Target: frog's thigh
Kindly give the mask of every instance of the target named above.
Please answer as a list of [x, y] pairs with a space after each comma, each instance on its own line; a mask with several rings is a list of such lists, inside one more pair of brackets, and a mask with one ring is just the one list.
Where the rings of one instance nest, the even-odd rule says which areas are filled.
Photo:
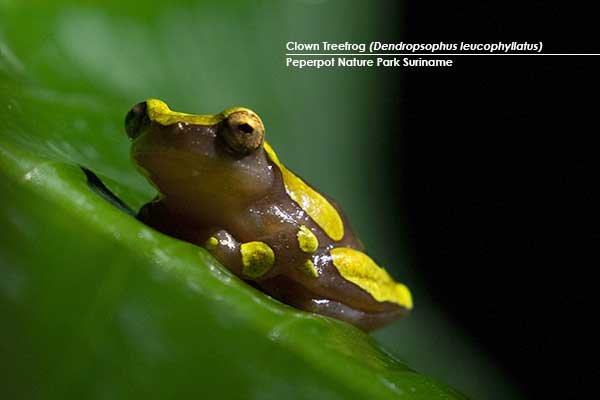
[[238, 241], [230, 234], [223, 229], [212, 234], [205, 243], [204, 247], [225, 266], [237, 275], [247, 280], [256, 280], [264, 277], [273, 269], [275, 262], [275, 256], [274, 252], [269, 245], [261, 241], [254, 241], [242, 243]]
[[343, 278], [353, 283], [371, 295], [377, 302], [390, 302], [409, 310], [413, 307], [412, 300], [412, 296], [408, 288], [404, 285], [393, 280], [386, 270], [377, 265], [369, 256], [362, 252], [351, 248], [346, 248], [340, 247], [329, 250], [332, 257], [333, 264]]

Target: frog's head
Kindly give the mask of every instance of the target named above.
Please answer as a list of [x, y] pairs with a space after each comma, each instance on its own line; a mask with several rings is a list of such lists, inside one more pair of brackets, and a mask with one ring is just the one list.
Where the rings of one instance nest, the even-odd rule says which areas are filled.
[[237, 107], [228, 109], [216, 115], [194, 115], [172, 111], [163, 101], [150, 99], [134, 106], [126, 116], [125, 125], [127, 134], [133, 141], [131, 152], [134, 162], [163, 196], [180, 208], [194, 207], [214, 211], [229, 207], [241, 206], [269, 192], [273, 181], [273, 173], [263, 149], [264, 139], [264, 126], [257, 114], [246, 108]]

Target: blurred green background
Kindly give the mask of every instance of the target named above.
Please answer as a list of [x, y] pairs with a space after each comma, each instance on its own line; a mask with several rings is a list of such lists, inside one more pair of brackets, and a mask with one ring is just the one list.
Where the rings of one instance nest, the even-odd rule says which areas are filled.
[[[410, 263], [410, 237], [406, 234], [397, 200], [388, 196], [389, 170], [395, 166], [388, 115], [399, 112], [398, 89], [400, 71], [371, 69], [300, 70], [285, 68], [285, 42], [395, 40], [401, 10], [396, 2], [336, 1], [194, 1], [129, 3], [122, 1], [0, 1], [0, 170], [2, 238], [0, 249], [1, 390], [18, 398], [147, 396], [191, 395], [210, 393], [242, 398], [320, 398], [379, 397], [441, 398], [454, 393], [434, 381], [411, 372], [386, 354], [475, 398], [519, 398], [508, 380], [472, 339], [444, 317], [428, 299], [428, 289]], [[284, 307], [234, 279], [199, 249], [152, 232], [108, 205], [88, 190], [77, 163], [94, 171], [134, 209], [153, 197], [153, 191], [131, 165], [121, 119], [132, 104], [149, 97], [160, 97], [175, 110], [211, 114], [235, 105], [249, 106], [263, 117], [270, 142], [286, 165], [339, 201], [371, 254], [413, 290], [416, 307], [410, 318], [370, 335], [377, 341], [346, 325]]]

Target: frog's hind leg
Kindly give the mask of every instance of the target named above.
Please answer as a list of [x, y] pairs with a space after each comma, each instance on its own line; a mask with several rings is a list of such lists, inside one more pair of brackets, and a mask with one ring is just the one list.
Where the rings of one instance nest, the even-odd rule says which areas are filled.
[[284, 276], [280, 275], [268, 280], [258, 282], [258, 286], [264, 291], [281, 301], [302, 310], [323, 315], [344, 321], [353, 324], [366, 331], [371, 331], [379, 328], [394, 320], [401, 318], [407, 315], [409, 311], [405, 308], [386, 302], [382, 311], [374, 312], [369, 312], [348, 306], [336, 300], [325, 298], [317, 294], [307, 290], [298, 283]]
[[308, 311], [324, 315], [351, 323], [366, 331], [371, 331], [379, 328], [394, 320], [404, 317], [408, 313], [406, 309], [399, 307], [392, 307], [388, 310], [384, 312], [372, 313], [368, 313], [361, 310], [354, 309], [339, 302], [327, 299], [311, 299], [306, 301], [302, 308]]

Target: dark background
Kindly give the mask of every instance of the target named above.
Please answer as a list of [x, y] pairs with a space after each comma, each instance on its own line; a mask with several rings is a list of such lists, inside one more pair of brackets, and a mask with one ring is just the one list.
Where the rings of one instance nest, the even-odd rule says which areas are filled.
[[[408, 223], [418, 271], [424, 275], [435, 301], [483, 345], [528, 395], [538, 398], [549, 397], [580, 398], [590, 370], [581, 362], [590, 348], [586, 340], [589, 317], [582, 309], [590, 280], [585, 275], [592, 265], [581, 256], [584, 223], [589, 219], [590, 192], [597, 181], [582, 178], [590, 166], [591, 140], [597, 131], [600, 56], [462, 56], [454, 58], [456, 66], [446, 69], [404, 69], [399, 104], [404, 113], [397, 115], [397, 153], [402, 165], [396, 177]], [[421, 1], [407, 3], [401, 40], [408, 42], [463, 41], [476, 42], [544, 41], [544, 53], [600, 52], [594, 41], [597, 35], [592, 19], [595, 13], [568, 2], [559, 6], [544, 2], [441, 2]]]

